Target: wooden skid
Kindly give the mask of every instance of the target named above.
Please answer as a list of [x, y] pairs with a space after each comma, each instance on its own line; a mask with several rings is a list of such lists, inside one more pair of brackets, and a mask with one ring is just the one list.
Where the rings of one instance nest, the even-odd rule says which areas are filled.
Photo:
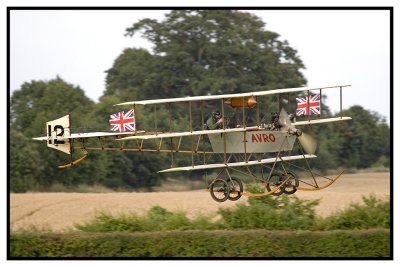
[[[289, 179], [288, 177], [282, 184], [275, 188], [271, 191], [262, 193], [252, 193], [242, 192], [241, 194], [242, 196], [253, 197], [257, 197], [270, 195], [272, 194], [281, 188]], [[315, 188], [311, 188], [297, 187], [297, 190], [311, 191], [315, 191], [324, 189], [331, 185], [332, 184], [341, 177], [341, 176], [344, 172], [345, 171], [341, 171], [336, 178], [335, 178], [329, 182], [320, 187]]]
[[311, 188], [301, 187], [297, 187], [297, 190], [310, 191], [316, 191], [321, 190], [326, 188], [332, 184], [341, 177], [341, 176], [344, 172], [345, 171], [341, 171], [338, 176], [329, 182], [327, 183], [322, 186], [313, 188], [309, 187]]
[[78, 163], [83, 160], [88, 156], [86, 155], [85, 155], [80, 158], [68, 164], [60, 166], [57, 167], [59, 168], [67, 168], [73, 165]]
[[277, 187], [270, 191], [269, 191], [262, 193], [251, 193], [241, 192], [242, 197], [243, 196], [252, 197], [257, 197], [270, 195], [274, 193], [278, 190], [284, 185], [287, 183], [290, 178], [289, 176], [284, 182]]

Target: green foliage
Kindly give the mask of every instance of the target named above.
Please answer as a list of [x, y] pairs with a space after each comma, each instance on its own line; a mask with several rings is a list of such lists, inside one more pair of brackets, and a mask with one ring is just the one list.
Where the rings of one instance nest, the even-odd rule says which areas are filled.
[[21, 87], [21, 89], [14, 92], [11, 98], [10, 105], [10, 117], [12, 127], [30, 137], [38, 136], [45, 133], [45, 122], [55, 119], [66, 114], [71, 114], [74, 118], [74, 124], [77, 126], [84, 123], [84, 115], [86, 110], [90, 110], [94, 103], [85, 95], [82, 89], [67, 83], [58, 77], [47, 82], [43, 81], [34, 81], [24, 83]]
[[338, 151], [337, 157], [340, 165], [345, 167], [366, 168], [377, 162], [380, 157], [383, 156], [390, 158], [390, 129], [383, 118], [377, 113], [366, 110], [360, 106], [355, 106], [343, 111], [343, 116], [351, 116], [353, 119], [337, 125], [336, 130], [338, 134], [338, 138], [336, 139]]
[[315, 207], [319, 202], [315, 200], [301, 200], [294, 196], [284, 196], [277, 198], [273, 198], [269, 196], [249, 198], [249, 205], [240, 204], [233, 208], [220, 208], [219, 213], [222, 217], [222, 223], [226, 228], [255, 229], [311, 229], [315, 224]]
[[375, 229], [373, 230], [342, 230], [318, 232], [302, 231], [237, 230], [189, 231], [170, 231], [147, 233], [20, 233], [11, 233], [10, 240], [10, 257], [130, 257], [341, 257], [363, 257], [382, 257], [389, 258], [391, 254], [390, 239], [390, 231], [383, 229]]
[[306, 81], [300, 71], [304, 66], [294, 49], [290, 47], [286, 41], [279, 41], [279, 34], [264, 30], [265, 23], [257, 17], [246, 12], [227, 10], [174, 10], [167, 14], [165, 20], [160, 22], [150, 19], [143, 19], [127, 28], [126, 35], [132, 36], [138, 33], [154, 44], [153, 55], [141, 49], [126, 49], [108, 72], [106, 94], [116, 94], [125, 97], [129, 91], [130, 97], [147, 98], [175, 97], [179, 96], [242, 92], [251, 90], [265, 90], [275, 88], [293, 87], [304, 85]]
[[376, 168], [384, 167], [385, 168], [389, 168], [390, 166], [390, 158], [389, 158], [386, 156], [383, 155], [379, 157], [377, 161], [374, 164], [373, 163], [371, 167]]
[[10, 190], [17, 193], [24, 192], [35, 186], [36, 178], [40, 174], [43, 169], [41, 165], [41, 160], [40, 155], [38, 151], [38, 144], [33, 143], [20, 132], [14, 129], [10, 129], [10, 156], [9, 160], [10, 164], [9, 174], [12, 179], [10, 179]]
[[[115, 96], [103, 96], [100, 103], [95, 104], [85, 96], [81, 89], [65, 82], [59, 77], [49, 81], [34, 81], [23, 84], [21, 89], [13, 93], [10, 103], [11, 112], [10, 139], [10, 191], [15, 192], [25, 192], [30, 190], [49, 191], [57, 184], [61, 188], [72, 188], [85, 184], [90, 186], [101, 184], [114, 189], [150, 188], [160, 184], [161, 177], [155, 173], [164, 165], [156, 161], [166, 159], [163, 155], [155, 158], [151, 155], [144, 157], [139, 153], [124, 154], [120, 151], [96, 152], [89, 154], [88, 159], [68, 169], [58, 169], [57, 165], [63, 165], [71, 160], [69, 156], [52, 149], [48, 149], [45, 144], [32, 141], [31, 138], [45, 135], [45, 123], [67, 114], [71, 114], [72, 120], [72, 132], [103, 131], [110, 130], [106, 119], [116, 110], [112, 105], [121, 101]], [[79, 157], [79, 149], [73, 157]], [[88, 145], [99, 146], [99, 142]]]
[[[180, 257], [342, 257], [390, 257], [391, 253], [389, 228], [390, 220], [388, 202], [379, 200], [372, 196], [364, 198], [364, 205], [353, 205], [345, 211], [318, 221], [314, 216], [313, 208], [317, 202], [285, 198], [269, 198], [275, 201], [264, 198], [249, 202], [248, 206], [241, 205], [230, 209], [219, 210], [222, 219], [212, 223], [211, 218], [202, 216], [190, 220], [181, 212], [171, 212], [158, 206], [152, 207], [144, 217], [133, 214], [116, 217], [103, 213], [99, 214], [92, 222], [76, 226], [79, 231], [71, 231], [64, 233], [49, 233], [42, 230], [34, 230], [19, 232], [12, 232], [10, 238], [10, 257]], [[254, 228], [268, 228], [255, 230]]]
[[321, 220], [319, 223], [317, 228], [322, 230], [341, 229], [358, 229], [381, 228], [390, 228], [390, 204], [389, 200], [383, 201], [378, 199], [372, 195], [368, 197], [363, 196], [363, 204], [351, 204], [349, 208]]
[[[93, 106], [93, 102], [85, 96], [81, 89], [65, 82], [59, 77], [48, 82], [40, 81], [33, 81], [23, 84], [21, 90], [15, 91], [12, 96], [10, 102], [10, 150], [12, 159], [10, 166], [10, 178], [11, 190], [15, 192], [45, 188], [54, 183], [58, 183], [66, 185], [83, 183], [83, 181], [88, 184], [98, 182], [97, 178], [100, 177], [103, 170], [102, 165], [96, 166], [96, 160], [93, 162], [86, 162], [82, 165], [78, 165], [73, 169], [67, 171], [58, 169], [56, 165], [62, 165], [71, 159], [63, 154], [54, 150], [48, 149], [46, 145], [37, 143], [37, 141], [32, 141], [31, 138], [45, 135], [45, 122], [52, 120], [67, 114], [71, 114], [74, 118], [74, 123], [77, 127], [85, 122], [85, 110], [89, 109]], [[22, 180], [24, 185], [20, 185]]]
[[139, 232], [150, 231], [173, 230], [198, 229], [199, 230], [217, 229], [218, 225], [212, 223], [210, 217], [200, 216], [193, 220], [189, 220], [183, 212], [171, 212], [159, 206], [154, 206], [149, 210], [147, 214], [143, 216], [139, 216], [135, 214], [129, 215], [124, 215], [117, 217], [105, 213], [101, 213], [91, 222], [81, 225], [76, 225], [76, 228], [82, 231], [89, 232]]
[[353, 204], [347, 209], [325, 218], [318, 218], [315, 214], [315, 208], [318, 204], [319, 200], [303, 200], [293, 196], [283, 196], [276, 198], [266, 196], [262, 197], [249, 198], [248, 205], [239, 204], [231, 208], [220, 208], [218, 212], [220, 219], [214, 222], [211, 217], [201, 216], [189, 220], [183, 212], [171, 212], [161, 207], [157, 206], [150, 209], [147, 214], [140, 216], [136, 214], [124, 215], [117, 217], [102, 212], [92, 221], [82, 225], [76, 225], [77, 229], [86, 232], [136, 232], [170, 230], [184, 230], [237, 229], [257, 229], [280, 230], [325, 230], [350, 229], [390, 228], [390, 204], [388, 200], [380, 200], [373, 196], [363, 197], [363, 204]]

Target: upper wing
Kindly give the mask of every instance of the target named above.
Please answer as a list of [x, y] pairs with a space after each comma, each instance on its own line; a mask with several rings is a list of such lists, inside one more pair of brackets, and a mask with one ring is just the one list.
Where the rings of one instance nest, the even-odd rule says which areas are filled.
[[352, 85], [346, 84], [342, 85], [334, 85], [318, 87], [311, 87], [289, 88], [272, 90], [264, 91], [258, 91], [245, 93], [220, 95], [200, 96], [187, 97], [177, 98], [159, 99], [136, 101], [127, 102], [116, 104], [117, 105], [139, 105], [158, 104], [165, 103], [184, 102], [197, 101], [208, 100], [225, 99], [245, 97], [256, 96], [270, 95], [275, 94], [280, 94], [294, 92], [299, 92], [303, 91], [323, 89], [343, 87], [347, 87]]
[[228, 163], [212, 164], [200, 165], [181, 167], [172, 168], [159, 171], [159, 173], [168, 172], [186, 171], [190, 171], [208, 169], [222, 168], [229, 167], [234, 167], [247, 166], [272, 163], [276, 162], [305, 159], [315, 158], [317, 156], [315, 155], [297, 155], [295, 156], [287, 156], [278, 158], [271, 158], [259, 160], [250, 161], [246, 162], [240, 162]]
[[295, 126], [304, 125], [316, 124], [323, 123], [339, 121], [349, 120], [353, 119], [350, 117], [333, 117], [335, 118], [318, 119], [306, 121], [298, 121], [294, 123], [290, 123]]

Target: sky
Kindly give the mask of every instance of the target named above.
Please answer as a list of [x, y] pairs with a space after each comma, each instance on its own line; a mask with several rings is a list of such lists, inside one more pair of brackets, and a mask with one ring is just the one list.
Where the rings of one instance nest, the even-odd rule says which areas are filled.
[[[124, 36], [126, 28], [143, 18], [153, 18], [161, 21], [169, 10], [17, 10], [11, 12], [10, 27], [10, 91], [19, 90], [23, 83], [33, 80], [49, 80], [59, 76], [67, 82], [81, 87], [89, 98], [97, 102], [105, 89], [105, 71], [112, 67], [113, 62], [122, 52], [125, 47], [142, 47], [150, 50], [153, 45], [139, 35], [133, 38]], [[302, 71], [308, 82], [308, 86], [318, 86], [336, 84], [349, 84], [353, 86], [343, 89], [343, 108], [358, 104], [369, 110], [377, 112], [389, 122], [390, 116], [390, 30], [389, 11], [380, 10], [246, 10], [261, 18], [266, 24], [265, 29], [278, 33], [282, 40], [287, 40], [292, 48], [296, 49], [306, 68]], [[339, 90], [324, 90], [328, 97], [327, 103], [334, 112], [339, 110]]]

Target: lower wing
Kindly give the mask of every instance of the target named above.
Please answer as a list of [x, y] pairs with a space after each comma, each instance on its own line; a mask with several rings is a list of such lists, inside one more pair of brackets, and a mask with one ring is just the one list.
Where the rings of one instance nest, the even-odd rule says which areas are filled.
[[179, 167], [167, 169], [158, 172], [161, 173], [167, 172], [190, 171], [208, 169], [224, 168], [229, 167], [233, 167], [248, 166], [266, 164], [273, 163], [276, 161], [278, 162], [296, 160], [305, 159], [316, 158], [316, 155], [298, 155], [294, 156], [289, 156], [269, 158], [266, 159], [243, 162], [224, 163], [216, 164], [197, 165], [193, 166]]

